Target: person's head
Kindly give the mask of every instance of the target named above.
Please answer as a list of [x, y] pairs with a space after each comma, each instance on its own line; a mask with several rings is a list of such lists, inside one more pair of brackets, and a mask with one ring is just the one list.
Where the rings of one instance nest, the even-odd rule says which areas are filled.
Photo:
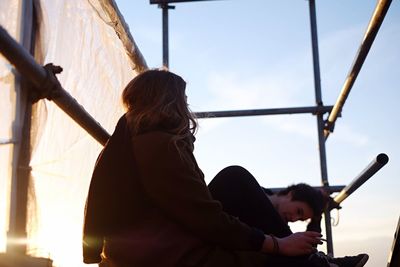
[[188, 107], [186, 93], [185, 95], [186, 82], [179, 76], [166, 70], [152, 69], [144, 72], [138, 75], [128, 83], [122, 94], [122, 100], [129, 114], [133, 118], [131, 127], [134, 133], [144, 132], [148, 130], [161, 129], [166, 130], [182, 138], [186, 137], [190, 134], [195, 132], [197, 124], [193, 115]]
[[278, 199], [277, 203], [276, 208], [282, 219], [286, 222], [294, 222], [300, 220], [306, 220], [311, 218], [315, 216], [319, 216], [323, 211], [326, 204], [326, 199], [321, 191], [301, 182], [300, 184], [292, 185], [281, 191], [276, 194]]

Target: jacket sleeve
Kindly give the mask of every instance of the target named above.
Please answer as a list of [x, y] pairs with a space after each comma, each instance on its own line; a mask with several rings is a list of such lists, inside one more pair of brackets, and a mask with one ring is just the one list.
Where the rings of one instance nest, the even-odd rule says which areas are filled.
[[192, 153], [186, 149], [179, 151], [171, 141], [172, 136], [166, 133], [155, 132], [136, 137], [133, 146], [139, 173], [144, 190], [156, 205], [170, 218], [197, 236], [207, 241], [229, 249], [242, 250], [260, 250], [265, 236], [260, 230], [252, 228], [224, 212], [220, 203], [212, 199], [202, 174], [199, 170]]
[[103, 225], [105, 219], [106, 219], [101, 209], [104, 207], [104, 197], [106, 189], [108, 186], [105, 184], [106, 180], [96, 174], [102, 166], [103, 162], [104, 150], [103, 150], [98, 159], [92, 178], [88, 195], [85, 206], [83, 234], [83, 261], [88, 264], [101, 262], [101, 254], [103, 246], [103, 234], [104, 236]]
[[97, 263], [102, 260], [101, 255], [103, 248], [103, 241], [105, 236], [113, 231], [115, 227], [116, 215], [117, 210], [120, 206], [118, 201], [123, 195], [119, 193], [121, 186], [124, 186], [122, 176], [129, 175], [129, 170], [127, 170], [125, 162], [130, 159], [128, 153], [131, 153], [130, 146], [130, 137], [127, 130], [125, 117], [121, 117], [114, 132], [103, 149], [98, 158], [92, 175], [85, 208], [83, 231], [83, 261], [86, 263]]

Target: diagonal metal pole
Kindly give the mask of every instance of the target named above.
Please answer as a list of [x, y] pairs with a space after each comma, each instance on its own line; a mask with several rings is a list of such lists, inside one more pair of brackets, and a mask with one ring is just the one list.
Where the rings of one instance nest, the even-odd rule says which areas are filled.
[[[14, 65], [21, 75], [31, 82], [39, 90], [41, 90], [43, 85], [47, 79], [47, 73], [45, 69], [35, 61], [35, 60], [26, 49], [25, 49], [12, 38], [4, 28], [0, 26], [0, 51], [8, 61]], [[54, 85], [57, 87], [57, 97], [51, 100], [58, 106], [102, 145], [105, 145], [110, 135], [106, 131], [70, 94], [58, 83]]]
[[[323, 106], [321, 90], [319, 59], [318, 45], [317, 28], [316, 17], [315, 0], [309, 0], [310, 21], [311, 29], [312, 48], [313, 60], [314, 79], [315, 93], [315, 97], [317, 106]], [[324, 126], [323, 113], [319, 113], [317, 116], [318, 138], [319, 148], [320, 163], [321, 177], [322, 184], [326, 192], [330, 192], [329, 187], [327, 171], [327, 165], [325, 144], [324, 131]], [[324, 214], [325, 220], [325, 228], [327, 240], [327, 253], [333, 256], [333, 246], [332, 233], [330, 212], [326, 210]]]
[[341, 112], [345, 102], [356, 79], [366, 58], [378, 32], [381, 25], [391, 4], [391, 0], [379, 0], [376, 6], [373, 14], [366, 31], [352, 66], [348, 74], [339, 96], [335, 104], [333, 109], [328, 118], [327, 126], [324, 132], [325, 138], [329, 138], [328, 137], [331, 131], [333, 133], [334, 125], [338, 117]]
[[339, 204], [343, 201], [355, 191], [369, 179], [384, 166], [388, 163], [389, 159], [389, 158], [386, 154], [382, 153], [378, 155], [377, 155], [365, 169], [355, 178], [354, 178], [352, 182], [340, 191], [338, 195], [335, 196], [334, 201], [338, 204]]

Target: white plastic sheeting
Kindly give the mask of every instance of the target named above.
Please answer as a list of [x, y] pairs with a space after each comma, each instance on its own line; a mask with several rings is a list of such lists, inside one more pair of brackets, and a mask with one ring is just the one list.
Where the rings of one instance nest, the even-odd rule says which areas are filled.
[[[35, 196], [29, 199], [28, 222], [28, 254], [35, 256], [48, 257], [54, 260], [54, 265], [58, 267], [77, 266], [85, 266], [82, 262], [81, 241], [84, 205], [91, 174], [96, 158], [102, 147], [51, 101], [42, 100], [33, 106], [32, 129], [32, 142], [33, 148], [30, 166], [32, 168], [30, 192]], [[36, 37], [36, 58], [40, 64], [52, 63], [62, 66], [64, 70], [58, 77], [63, 87], [111, 134], [118, 119], [123, 113], [120, 97], [122, 89], [137, 73], [136, 69], [145, 69], [145, 62], [132, 60], [132, 55], [140, 55], [139, 50], [126, 51], [126, 44], [120, 40], [114, 28], [115, 24], [111, 21], [110, 10], [103, 11], [104, 2], [113, 3], [113, 1], [83, 0], [43, 0], [35, 2], [38, 7], [39, 31]], [[1, 173], [1, 184], [7, 179], [8, 175]], [[1, 73], [8, 71], [2, 65], [8, 65], [2, 63]], [[6, 12], [9, 17], [8, 6], [0, 12]], [[0, 114], [3, 114], [4, 105], [0, 105]], [[5, 124], [1, 115], [1, 128]], [[13, 90], [10, 85], [7, 91]], [[11, 21], [15, 18], [5, 18]]]

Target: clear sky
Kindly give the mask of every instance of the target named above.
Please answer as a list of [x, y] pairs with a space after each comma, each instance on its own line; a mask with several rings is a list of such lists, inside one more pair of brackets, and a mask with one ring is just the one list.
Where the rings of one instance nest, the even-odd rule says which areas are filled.
[[[315, 105], [308, 1], [223, 0], [175, 4], [175, 9], [170, 11], [170, 69], [184, 77], [188, 84], [188, 100], [193, 111], [226, 110], [310, 106]], [[338, 119], [335, 130], [326, 143], [329, 181], [331, 185], [346, 185], [355, 177], [382, 151], [390, 156], [389, 164], [344, 202], [338, 216], [334, 210], [332, 216], [338, 224], [333, 229], [334, 251], [337, 256], [366, 252], [371, 256], [368, 266], [385, 266], [400, 212], [400, 164], [400, 146], [397, 137], [400, 125], [399, 112], [396, 105], [400, 99], [399, 86], [400, 69], [398, 65], [400, 58], [400, 1], [393, 2], [342, 112], [343, 117]], [[254, 174], [261, 184], [267, 187], [280, 187], [299, 182], [320, 185], [320, 175], [316, 123], [316, 118], [307, 114], [302, 115], [268, 116], [200, 120], [200, 129], [197, 135], [195, 154], [208, 182], [223, 167], [234, 164], [244, 166]], [[323, 104], [330, 105], [335, 103], [375, 7], [376, 1], [354, 0], [337, 0], [333, 1], [316, 1]], [[145, 0], [136, 1], [116, 0], [117, 4], [125, 19], [136, 42], [150, 67], [158, 67], [162, 65], [161, 9]], [[304, 225], [296, 225], [301, 230]]]

